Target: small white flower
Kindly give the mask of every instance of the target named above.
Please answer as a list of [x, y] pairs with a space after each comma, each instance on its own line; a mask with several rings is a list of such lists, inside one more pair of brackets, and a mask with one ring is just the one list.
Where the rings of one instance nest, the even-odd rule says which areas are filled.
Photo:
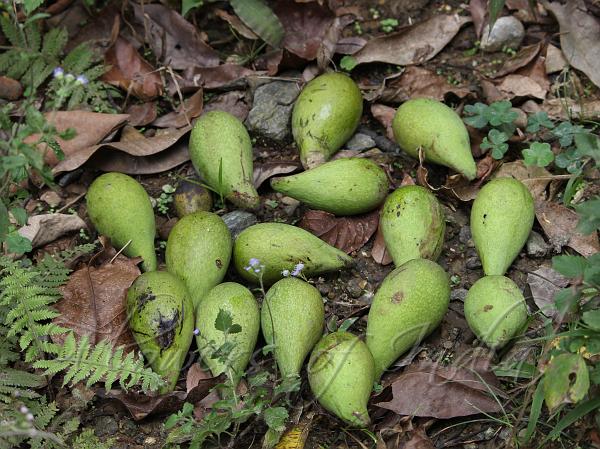
[[304, 264], [302, 263], [298, 263], [295, 267], [291, 275], [295, 277], [300, 275], [303, 268], [304, 268]]
[[64, 70], [60, 67], [56, 67], [53, 71], [53, 77], [56, 78], [62, 78], [64, 75]]
[[249, 266], [253, 267], [254, 268], [258, 267], [260, 264], [260, 260], [255, 258], [251, 258], [249, 261]]
[[26, 416], [27, 421], [32, 422], [34, 421], [34, 415], [31, 413], [27, 413]]
[[22, 414], [26, 414], [29, 413], [29, 409], [26, 406], [22, 405], [19, 410]]
[[195, 328], [193, 332], [194, 335], [199, 335], [200, 331], [198, 328]]
[[75, 80], [75, 76], [73, 74], [69, 73], [68, 72], [65, 76], [65, 79], [70, 82], [74, 80]]
[[84, 75], [79, 75], [78, 77], [77, 75], [76, 82], [77, 84], [84, 85], [88, 84], [89, 81], [88, 80]]
[[281, 272], [281, 273], [284, 277], [288, 277], [290, 275], [290, 271], [286, 269]]

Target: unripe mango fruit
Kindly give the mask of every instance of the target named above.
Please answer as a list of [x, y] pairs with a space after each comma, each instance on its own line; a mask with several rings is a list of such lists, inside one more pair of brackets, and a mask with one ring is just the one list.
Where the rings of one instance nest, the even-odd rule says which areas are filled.
[[475, 179], [477, 171], [476, 165], [471, 152], [470, 142], [468, 132], [462, 120], [454, 110], [439, 101], [426, 98], [416, 98], [407, 101], [399, 107], [393, 120], [392, 126], [395, 138], [400, 147], [411, 156], [418, 159], [419, 155], [419, 149], [422, 148], [426, 161], [449, 167], [462, 174], [470, 180]]
[[[236, 385], [243, 375], [255, 347], [260, 327], [260, 314], [258, 304], [252, 293], [242, 285], [231, 282], [226, 282], [218, 285], [210, 290], [198, 306], [196, 313], [196, 328], [200, 331], [196, 338], [200, 354], [214, 376], [225, 372]], [[216, 323], [222, 311], [226, 313], [232, 321], [231, 326], [240, 326], [233, 329], [238, 332], [226, 332], [217, 328], [224, 323]], [[227, 355], [227, 363], [212, 357], [217, 349], [221, 348], [226, 341], [231, 345], [232, 349]]]
[[375, 362], [375, 379], [378, 380], [386, 369], [402, 354], [429, 334], [438, 326], [447, 310], [450, 296], [450, 287], [447, 273], [436, 263], [426, 259], [413, 259], [398, 267], [390, 273], [386, 277], [374, 297], [368, 316], [366, 343], [372, 354]]
[[396, 266], [399, 266], [412, 259], [419, 258], [426, 258], [434, 261], [438, 259], [444, 243], [445, 221], [443, 210], [439, 202], [433, 194], [423, 186], [409, 185], [397, 189], [387, 197], [383, 207], [380, 222], [386, 246]]
[[301, 161], [305, 168], [313, 168], [330, 159], [333, 154], [351, 137], [359, 124], [363, 105], [362, 97], [359, 89], [355, 82], [347, 75], [340, 73], [326, 73], [315, 78], [306, 85], [296, 100], [292, 114], [292, 133], [295, 141], [299, 148]]
[[311, 390], [321, 405], [347, 423], [357, 427], [363, 428], [369, 425], [370, 419], [367, 408], [367, 404], [373, 387], [374, 377], [374, 364], [373, 357], [364, 342], [354, 335], [343, 331], [337, 331], [322, 338], [313, 350], [308, 365], [308, 377]]
[[303, 202], [312, 208], [329, 212], [338, 215], [353, 215], [368, 212], [379, 206], [384, 199], [389, 188], [389, 183], [385, 171], [372, 161], [362, 158], [344, 158], [328, 162], [319, 166], [296, 175], [272, 178], [271, 187], [275, 190]]
[[143, 259], [142, 267], [143, 271], [154, 271], [157, 267], [157, 263], [154, 245], [156, 230], [155, 219], [152, 205], [149, 196], [141, 185], [133, 178], [125, 174], [112, 172], [104, 174], [99, 177], [91, 184], [86, 195], [87, 211], [92, 222], [99, 233], [108, 237], [115, 248], [120, 249], [127, 245], [122, 253], [130, 257], [139, 257]]
[[474, 243], [482, 263], [483, 269], [486, 275], [503, 275], [525, 245], [532, 228], [535, 215], [535, 210], [532, 195], [524, 184], [515, 178], [498, 178], [490, 181], [480, 190], [472, 206], [470, 220], [471, 231]]
[[154, 271], [142, 274], [137, 278], [129, 289], [127, 295], [127, 313], [129, 324], [135, 340], [154, 371], [166, 379], [167, 384], [160, 392], [164, 394], [174, 389], [187, 354], [192, 340], [194, 327], [194, 312], [192, 303], [184, 284], [177, 278], [168, 272]]
[[517, 285], [508, 277], [492, 275], [483, 277], [473, 284], [469, 290], [464, 303], [464, 310], [466, 319], [474, 334], [487, 345], [492, 348], [501, 348], [518, 332], [522, 329], [527, 320], [528, 314], [523, 294]]
[[208, 212], [200, 211], [185, 216], [176, 223], [169, 235], [165, 254], [167, 270], [183, 280], [189, 292], [195, 307], [197, 307], [203, 297], [214, 287], [222, 281], [226, 273], [230, 262], [232, 247], [232, 240], [229, 230], [221, 218], [215, 214]]
[[284, 277], [281, 271], [286, 270], [292, 272], [299, 263], [303, 263], [302, 274], [309, 276], [339, 270], [352, 263], [352, 258], [343, 252], [325, 242], [304, 229], [281, 223], [260, 223], [249, 227], [240, 233], [234, 244], [233, 254], [235, 267], [239, 274], [247, 280], [255, 283], [259, 283], [259, 274], [252, 269], [247, 269], [251, 259], [258, 259], [263, 266], [262, 271], [262, 279], [265, 284], [270, 284]]
[[283, 377], [298, 376], [305, 358], [322, 336], [324, 324], [324, 307], [320, 293], [315, 287], [300, 279], [291, 277], [279, 280], [268, 291], [263, 302], [261, 310], [261, 327], [267, 344], [275, 345], [274, 355]]
[[251, 141], [248, 133], [241, 121], [228, 112], [214, 110], [203, 114], [196, 122], [190, 136], [189, 150], [192, 162], [197, 171], [210, 187], [221, 194], [235, 205], [245, 209], [257, 209], [260, 203], [260, 198], [253, 184], [253, 158]]

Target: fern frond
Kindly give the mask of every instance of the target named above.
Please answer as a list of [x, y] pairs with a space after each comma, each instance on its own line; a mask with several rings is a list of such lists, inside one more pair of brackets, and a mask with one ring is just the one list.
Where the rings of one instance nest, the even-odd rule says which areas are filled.
[[94, 61], [94, 54], [89, 45], [85, 41], [70, 51], [64, 59], [63, 62], [63, 67], [66, 71], [77, 74], [82, 74], [92, 66]]
[[24, 34], [27, 44], [27, 49], [33, 52], [39, 52], [41, 47], [41, 41], [42, 39], [40, 31], [40, 23], [37, 21], [32, 21], [27, 24], [23, 29]]
[[43, 46], [41, 51], [43, 55], [51, 60], [53, 59], [57, 61], [61, 55], [67, 43], [68, 38], [68, 34], [65, 28], [52, 28], [49, 32], [45, 34], [43, 41]]
[[10, 20], [9, 16], [4, 15], [0, 15], [0, 26], [3, 33], [11, 44], [12, 46], [17, 47], [22, 49], [26, 48], [26, 43], [22, 33], [20, 31], [15, 23]]
[[46, 383], [45, 379], [39, 375], [11, 368], [4, 368], [0, 373], [0, 402], [9, 403], [16, 397], [33, 399], [39, 397], [39, 394], [30, 389], [33, 389], [43, 387]]
[[114, 349], [111, 343], [105, 340], [98, 342], [93, 349], [87, 336], [83, 337], [77, 342], [72, 332], [67, 335], [64, 345], [54, 359], [36, 361], [32, 366], [45, 370], [44, 375], [52, 375], [65, 370], [63, 385], [75, 383], [86, 380], [86, 384], [90, 386], [103, 378], [107, 391], [118, 380], [123, 390], [140, 383], [145, 391], [155, 391], [164, 384], [164, 380], [150, 369], [144, 367], [144, 362], [142, 357], [135, 358], [131, 353], [124, 357], [122, 347]]

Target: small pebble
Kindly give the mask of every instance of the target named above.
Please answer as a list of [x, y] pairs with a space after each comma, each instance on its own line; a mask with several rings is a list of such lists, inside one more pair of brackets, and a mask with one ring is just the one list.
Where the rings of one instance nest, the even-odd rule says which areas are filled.
[[359, 298], [362, 294], [363, 293], [363, 289], [360, 284], [362, 280], [362, 279], [353, 278], [348, 282], [347, 287], [348, 294], [353, 298], [355, 299]]
[[481, 45], [481, 49], [486, 52], [497, 52], [502, 50], [506, 47], [516, 50], [518, 49], [525, 36], [525, 30], [523, 25], [519, 20], [512, 16], [506, 16], [498, 18], [490, 34], [489, 24], [486, 24], [482, 32]]
[[467, 258], [466, 263], [466, 268], [470, 269], [474, 269], [481, 268], [482, 265], [480, 260], [478, 256], [475, 256]]
[[375, 147], [376, 144], [373, 138], [368, 135], [358, 132], [347, 142], [345, 146], [348, 150], [359, 151], [367, 150]]
[[459, 240], [461, 243], [466, 245], [470, 247], [474, 247], [474, 244], [472, 240], [472, 236], [471, 231], [469, 226], [462, 226], [459, 232]]
[[452, 289], [450, 296], [451, 301], [455, 301], [456, 300], [464, 302], [465, 299], [468, 292], [468, 290], [463, 288]]
[[527, 254], [532, 257], [536, 257], [540, 258], [546, 256], [550, 249], [550, 245], [547, 244], [544, 239], [538, 232], [532, 231], [529, 236], [526, 245]]
[[249, 212], [239, 210], [235, 210], [222, 216], [223, 220], [230, 231], [234, 240], [238, 235], [245, 229], [257, 223], [258, 222], [257, 217], [253, 214]]

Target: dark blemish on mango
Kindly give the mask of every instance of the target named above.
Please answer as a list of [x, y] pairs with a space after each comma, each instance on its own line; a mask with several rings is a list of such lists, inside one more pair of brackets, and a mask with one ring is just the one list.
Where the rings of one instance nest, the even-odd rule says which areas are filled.
[[156, 336], [156, 340], [158, 344], [161, 349], [161, 351], [169, 348], [173, 343], [175, 335], [175, 330], [179, 323], [180, 319], [179, 311], [177, 309], [171, 318], [164, 317], [159, 313], [158, 335]]
[[215, 263], [218, 269], [221, 269], [223, 265], [221, 260], [216, 258]]
[[395, 293], [394, 294], [392, 297], [392, 302], [396, 304], [400, 303], [403, 299], [404, 297], [404, 293], [401, 291], [399, 291]]
[[483, 311], [486, 312], [487, 312], [493, 309], [493, 305], [489, 304], [488, 304], [484, 306]]

